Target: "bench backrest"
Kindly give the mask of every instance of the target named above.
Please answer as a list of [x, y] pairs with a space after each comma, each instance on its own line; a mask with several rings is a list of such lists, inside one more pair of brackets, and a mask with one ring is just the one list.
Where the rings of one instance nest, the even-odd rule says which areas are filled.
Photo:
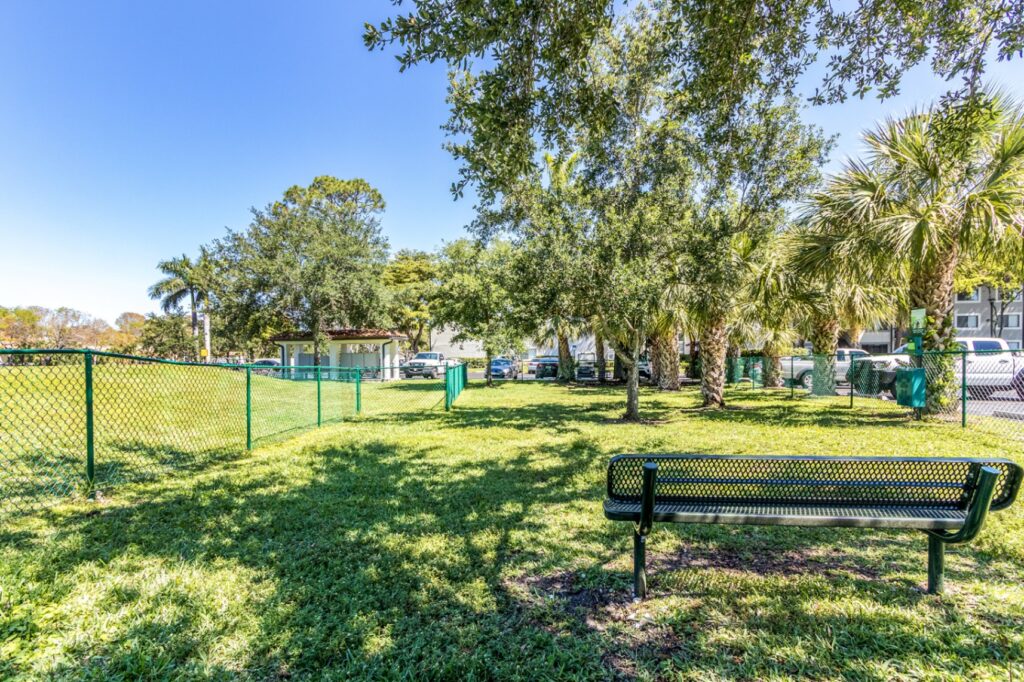
[[971, 499], [981, 466], [990, 466], [1000, 471], [991, 507], [994, 511], [1009, 506], [1016, 497], [1024, 473], [1019, 465], [1004, 459], [791, 456], [674, 455], [619, 455], [612, 459], [608, 468], [608, 497], [617, 502], [639, 502], [641, 495], [643, 463], [656, 462], [658, 467], [655, 497], [658, 503], [760, 503], [810, 505], [920, 506], [966, 509]]

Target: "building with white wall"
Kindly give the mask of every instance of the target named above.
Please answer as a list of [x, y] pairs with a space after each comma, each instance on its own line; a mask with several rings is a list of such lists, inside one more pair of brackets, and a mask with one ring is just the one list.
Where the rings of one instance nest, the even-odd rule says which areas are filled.
[[[350, 329], [329, 330], [325, 333], [328, 340], [321, 352], [320, 365], [326, 367], [361, 368], [379, 370], [381, 380], [399, 379], [399, 342], [406, 337], [398, 332], [380, 329]], [[308, 367], [314, 365], [313, 336], [307, 333], [288, 333], [275, 336], [269, 339], [280, 347], [282, 365], [289, 367]]]

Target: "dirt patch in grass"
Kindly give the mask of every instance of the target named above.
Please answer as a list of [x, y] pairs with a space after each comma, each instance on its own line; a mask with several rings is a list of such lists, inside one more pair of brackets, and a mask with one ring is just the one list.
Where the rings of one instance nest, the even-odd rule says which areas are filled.
[[683, 642], [670, 627], [656, 624], [649, 613], [649, 602], [634, 601], [630, 591], [599, 587], [586, 587], [584, 578], [574, 572], [569, 571], [543, 576], [526, 576], [505, 581], [505, 588], [518, 602], [521, 615], [532, 625], [554, 634], [577, 633], [595, 633], [603, 636], [608, 647], [601, 659], [603, 666], [616, 678], [633, 679], [642, 668], [671, 658], [680, 651]]

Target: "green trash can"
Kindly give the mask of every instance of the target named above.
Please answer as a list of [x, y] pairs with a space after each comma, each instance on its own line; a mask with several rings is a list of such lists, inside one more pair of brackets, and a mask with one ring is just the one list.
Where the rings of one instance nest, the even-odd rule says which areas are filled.
[[914, 408], [922, 408], [926, 406], [926, 373], [924, 368], [898, 368], [896, 372], [896, 397], [898, 405]]

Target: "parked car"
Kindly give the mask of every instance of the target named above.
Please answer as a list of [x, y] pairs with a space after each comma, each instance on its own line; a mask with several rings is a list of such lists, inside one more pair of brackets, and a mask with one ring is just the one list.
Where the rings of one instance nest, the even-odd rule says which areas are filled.
[[641, 358], [638, 363], [638, 373], [639, 379], [650, 382], [652, 378], [652, 372], [650, 360], [645, 358]]
[[519, 375], [519, 367], [518, 362], [510, 358], [504, 357], [499, 357], [492, 360], [490, 364], [490, 374], [492, 378], [499, 379], [516, 379]]
[[536, 359], [538, 360], [534, 371], [536, 378], [540, 379], [547, 378], [555, 378], [558, 376], [559, 364], [559, 359], [555, 356], [543, 356]]
[[403, 378], [421, 377], [434, 379], [443, 374], [448, 365], [443, 353], [433, 352], [419, 352], [405, 365], [400, 367], [400, 371]]
[[[1015, 391], [1020, 399], [1024, 399], [1024, 359], [1010, 349], [1005, 339], [995, 338], [956, 337], [956, 341], [962, 351], [967, 351], [966, 356], [956, 355], [953, 364], [953, 370], [958, 383], [966, 363], [966, 381], [969, 397], [976, 399], [988, 399], [998, 391]], [[913, 358], [905, 344], [894, 350], [892, 354], [871, 357], [872, 366], [882, 374], [880, 390], [889, 390], [888, 381], [895, 381], [895, 370], [901, 367], [913, 366]]]
[[268, 376], [280, 376], [281, 372], [275, 368], [281, 367], [281, 362], [276, 359], [256, 359], [251, 365], [253, 369], [252, 371], [258, 374]]
[[535, 374], [538, 366], [542, 361], [548, 361], [553, 360], [557, 364], [558, 356], [543, 355], [545, 356], [537, 356], [529, 360], [527, 364], [527, 372], [530, 374]]
[[595, 381], [598, 379], [596, 365], [596, 354], [591, 352], [580, 353], [577, 359], [576, 376], [576, 381]]
[[[795, 356], [791, 359], [784, 357], [781, 362], [782, 375], [785, 380], [793, 380], [802, 387], [809, 390], [813, 388], [814, 358], [811, 354], [807, 356]], [[852, 361], [869, 357], [869, 353], [860, 349], [838, 349], [836, 354], [835, 371], [835, 381], [845, 381]]]

